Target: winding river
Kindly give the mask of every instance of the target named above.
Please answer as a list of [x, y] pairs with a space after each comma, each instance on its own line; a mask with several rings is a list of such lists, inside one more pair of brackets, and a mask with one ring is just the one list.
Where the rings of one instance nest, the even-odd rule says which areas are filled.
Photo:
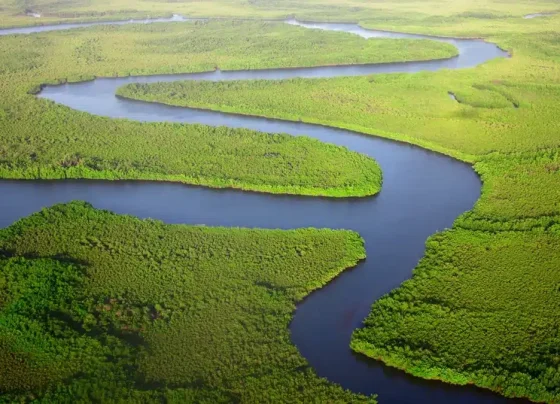
[[[359, 232], [366, 241], [367, 259], [303, 301], [298, 307], [291, 325], [292, 340], [319, 375], [356, 392], [375, 394], [385, 403], [499, 403], [507, 400], [490, 392], [470, 386], [462, 387], [418, 379], [351, 352], [349, 345], [351, 334], [367, 315], [372, 303], [410, 277], [412, 270], [424, 253], [426, 239], [435, 232], [451, 227], [457, 216], [473, 207], [480, 194], [480, 180], [469, 165], [439, 154], [410, 145], [338, 129], [315, 125], [153, 104], [116, 98], [115, 92], [118, 87], [129, 83], [183, 80], [214, 80], [281, 79], [297, 77], [327, 77], [472, 67], [491, 59], [509, 56], [496, 46], [480, 40], [441, 38], [367, 30], [353, 24], [305, 23], [290, 20], [286, 23], [310, 28], [350, 32], [364, 37], [409, 38], [428, 38], [453, 44], [459, 49], [459, 56], [445, 60], [386, 64], [245, 71], [215, 71], [204, 73], [118, 78], [99, 78], [90, 82], [45, 87], [39, 96], [81, 111], [116, 118], [125, 118], [143, 121], [167, 121], [249, 128], [265, 132], [285, 132], [296, 136], [303, 135], [344, 146], [375, 158], [383, 170], [384, 182], [382, 191], [375, 197], [351, 199], [330, 199], [262, 194], [232, 190], [218, 190], [167, 183], [145, 182], [63, 181], [0, 181], [0, 228], [47, 206], [76, 199], [87, 200], [96, 207], [142, 217], [150, 217], [173, 223], [272, 228], [326, 227], [351, 229]], [[105, 22], [21, 28], [0, 31], [0, 35], [33, 33], [103, 24]], [[187, 21], [179, 15], [172, 18], [145, 21]]]

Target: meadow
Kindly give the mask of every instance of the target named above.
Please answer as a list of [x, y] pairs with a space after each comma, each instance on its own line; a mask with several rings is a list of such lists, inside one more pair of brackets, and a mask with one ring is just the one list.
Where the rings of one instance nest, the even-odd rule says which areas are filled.
[[372, 27], [413, 32], [487, 38], [510, 52], [513, 58], [492, 61], [476, 68], [463, 70], [317, 79], [215, 83], [164, 83], [119, 89], [127, 96], [170, 104], [324, 124], [412, 143], [472, 163], [484, 182], [483, 193], [475, 208], [458, 219], [453, 228], [432, 237], [427, 244], [427, 252], [409, 281], [374, 304], [370, 315], [353, 337], [351, 347], [356, 351], [423, 378], [437, 379], [456, 384], [472, 384], [491, 389], [509, 397], [527, 397], [535, 401], [554, 402], [560, 400], [560, 350], [558, 306], [560, 227], [560, 102], [559, 14], [535, 20], [473, 13], [445, 20], [426, 13], [370, 23]]
[[21, 402], [35, 400], [46, 402], [259, 402], [263, 396], [280, 402], [375, 402], [375, 398], [356, 395], [318, 377], [291, 343], [288, 326], [298, 301], [365, 257], [363, 241], [355, 232], [327, 229], [269, 230], [173, 225], [100, 211], [83, 202], [75, 202], [43, 210], [0, 231], [0, 402]]

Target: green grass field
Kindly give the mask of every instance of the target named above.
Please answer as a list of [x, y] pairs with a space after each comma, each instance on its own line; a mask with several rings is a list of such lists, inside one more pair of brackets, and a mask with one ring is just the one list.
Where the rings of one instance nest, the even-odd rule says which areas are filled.
[[207, 403], [232, 402], [258, 402], [263, 397], [282, 402], [372, 402], [376, 400], [350, 393], [316, 376], [291, 343], [288, 329], [295, 303], [365, 257], [363, 242], [357, 233], [346, 231], [304, 229], [289, 231], [218, 228], [172, 225], [99, 211], [84, 203], [76, 202], [47, 209], [0, 231], [0, 402], [23, 402], [34, 399], [50, 402], [193, 402]]

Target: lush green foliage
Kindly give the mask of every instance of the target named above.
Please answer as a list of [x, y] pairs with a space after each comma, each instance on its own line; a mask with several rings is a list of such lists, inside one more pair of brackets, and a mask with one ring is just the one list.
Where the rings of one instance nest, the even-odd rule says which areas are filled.
[[29, 397], [43, 398], [57, 402], [102, 401], [146, 402], [165, 399], [180, 402], [260, 402], [263, 396], [277, 402], [363, 402], [375, 400], [352, 394], [317, 377], [291, 343], [288, 328], [296, 302], [366, 256], [362, 240], [355, 232], [305, 229], [289, 231], [213, 228], [165, 224], [96, 210], [86, 204], [77, 202], [47, 209], [0, 231], [0, 250], [6, 257], [0, 263], [0, 389], [4, 394], [0, 400], [8, 402]]
[[496, 219], [503, 221], [511, 220], [518, 221], [525, 218], [534, 218], [556, 216], [560, 215], [560, 152], [556, 150], [545, 153], [512, 155], [505, 157], [498, 155], [488, 157], [476, 165], [477, 170], [485, 180], [485, 197], [480, 200], [476, 208], [477, 216]]
[[[519, 36], [519, 50], [514, 48], [515, 57], [491, 62], [475, 69], [407, 74], [378, 75], [366, 77], [345, 77], [330, 79], [298, 79], [279, 81], [248, 81], [213, 83], [206, 82], [186, 83], [173, 87], [162, 84], [149, 85], [150, 95], [141, 97], [175, 104], [325, 124], [406, 141], [446, 153], [470, 161], [479, 160], [480, 156], [497, 151], [509, 153], [524, 151], [536, 151], [560, 146], [560, 137], [551, 135], [560, 132], [560, 102], [560, 63], [542, 55], [540, 59], [523, 54], [531, 45], [527, 38]], [[465, 103], [454, 102], [448, 95], [450, 90]], [[542, 82], [533, 82], [536, 72], [543, 77]], [[556, 53], [551, 41], [545, 52]], [[532, 41], [542, 41], [542, 35], [533, 35]]]
[[351, 345], [354, 350], [376, 358], [382, 358], [387, 364], [401, 368], [419, 377], [440, 379], [457, 384], [475, 383], [480, 386], [496, 390], [507, 396], [528, 396], [534, 400], [554, 402], [560, 398], [560, 338], [558, 334], [560, 301], [558, 297], [560, 250], [560, 225], [556, 222], [556, 231], [492, 232], [456, 229], [433, 237], [429, 240], [426, 255], [415, 272], [412, 280], [406, 282], [398, 289], [376, 303], [363, 328], [355, 332]]
[[[110, 27], [26, 36], [0, 37], [0, 176], [6, 178], [56, 179], [65, 178], [168, 180], [217, 187], [232, 187], [266, 192], [334, 196], [363, 196], [378, 193], [381, 183], [380, 169], [372, 159], [336, 146], [321, 144], [313, 139], [261, 134], [252, 131], [179, 124], [149, 124], [91, 116], [36, 98], [27, 92], [45, 82], [75, 81], [98, 76], [104, 76], [210, 70], [218, 65], [227, 69], [338, 63], [352, 53], [358, 54], [368, 47], [367, 42], [352, 36], [318, 32], [279, 24], [215, 22], [207, 24], [162, 24]], [[375, 45], [360, 61], [375, 61]]]
[[[83, 290], [84, 273], [81, 268], [64, 260], [11, 258], [0, 260], [0, 361], [2, 365], [0, 371], [0, 402], [11, 402], [42, 397], [51, 402], [74, 402], [72, 396], [86, 400], [102, 400], [122, 395], [123, 392], [113, 392], [128, 379], [129, 368], [134, 366], [133, 359], [138, 353], [138, 348], [126, 342], [125, 338], [115, 333], [108, 314], [96, 308], [102, 307], [102, 301], [86, 295]], [[70, 386], [63, 385], [63, 380], [80, 375]]]
[[[57, 0], [35, 0], [31, 6], [48, 14], [40, 21], [94, 18], [176, 12], [193, 15], [265, 16], [282, 17], [292, 13], [304, 18], [361, 21], [363, 25], [409, 32], [485, 37], [514, 53], [512, 59], [495, 61], [475, 69], [429, 73], [320, 80], [192, 85], [188, 93], [173, 103], [328, 124], [411, 142], [471, 161], [484, 180], [483, 196], [473, 211], [458, 220], [455, 228], [429, 240], [428, 253], [410, 282], [375, 304], [364, 328], [355, 334], [352, 348], [418, 375], [458, 383], [470, 382], [511, 395], [526, 395], [535, 400], [558, 401], [558, 308], [559, 190], [558, 123], [560, 99], [559, 16], [524, 21], [522, 15], [540, 11], [558, 11], [558, 2], [548, 0], [509, 2], [486, 0], [477, 2], [437, 0], [382, 2], [311, 0], [304, 3], [291, 0], [243, 2], [242, 8], [237, 1], [183, 2], [136, 1], [132, 0], [75, 2], [71, 5]], [[22, 11], [22, 1], [3, 5], [1, 25], [35, 23], [39, 21], [15, 16]], [[14, 69], [27, 68], [13, 57], [7, 65]], [[136, 61], [146, 72], [156, 68], [153, 64]], [[448, 97], [449, 91], [457, 94], [459, 104]], [[5, 97], [24, 93], [10, 90]], [[1, 109], [0, 117], [6, 117], [9, 109]], [[0, 81], [1, 88], [9, 88], [5, 80]]]
[[[538, 401], [556, 401], [560, 400], [559, 373], [558, 304], [560, 225], [560, 125], [560, 63], [558, 45], [560, 15], [537, 21], [468, 14], [446, 24], [437, 18], [405, 16], [381, 27], [450, 35], [487, 36], [512, 52], [513, 58], [493, 61], [475, 69], [332, 79], [213, 83], [184, 83], [173, 86], [159, 85], [123, 89], [137, 91], [136, 97], [175, 104], [326, 124], [411, 142], [473, 162], [484, 181], [483, 195], [473, 211], [460, 218], [453, 229], [431, 239], [428, 244], [428, 253], [410, 281], [374, 305], [371, 314], [352, 340], [352, 349], [419, 376], [461, 384], [472, 383], [512, 396], [526, 396]], [[458, 103], [449, 98], [448, 92], [455, 93]]]
[[10, 259], [0, 261], [1, 311], [0, 318], [0, 349], [2, 366], [0, 366], [0, 390], [4, 392], [41, 388], [55, 381], [60, 380], [79, 370], [76, 366], [80, 360], [88, 356], [87, 350], [94, 350], [98, 348], [85, 338], [78, 337], [78, 341], [70, 341], [74, 333], [59, 318], [64, 315], [77, 314], [78, 310], [72, 310], [72, 301], [77, 298], [73, 285], [79, 282], [79, 271], [73, 267], [49, 260]]

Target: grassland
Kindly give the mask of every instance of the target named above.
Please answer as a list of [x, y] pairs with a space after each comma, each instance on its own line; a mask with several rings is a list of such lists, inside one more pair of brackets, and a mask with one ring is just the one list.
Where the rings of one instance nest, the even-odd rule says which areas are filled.
[[208, 402], [259, 402], [263, 396], [277, 402], [375, 402], [374, 398], [355, 395], [316, 376], [291, 343], [288, 328], [296, 302], [366, 256], [362, 240], [355, 232], [307, 229], [286, 231], [215, 228], [165, 224], [97, 210], [84, 203], [75, 202], [49, 208], [0, 231], [0, 402], [10, 402], [35, 399], [50, 402]]
[[[157, 84], [120, 90], [134, 97], [188, 106], [324, 124], [405, 141], [447, 154], [472, 163], [484, 182], [483, 194], [474, 210], [461, 217], [452, 228], [428, 240], [426, 255], [415, 271], [413, 278], [375, 304], [362, 329], [356, 331], [351, 345], [354, 350], [420, 377], [460, 384], [473, 383], [511, 397], [527, 397], [536, 401], [557, 402], [560, 398], [560, 347], [558, 305], [560, 227], [560, 110], [560, 15], [531, 21], [507, 16], [478, 14], [473, 11], [445, 22], [440, 18], [426, 14], [371, 22], [374, 27], [424, 33], [486, 37], [512, 52], [513, 58], [493, 61], [473, 69], [326, 79], [246, 82]], [[450, 92], [456, 95], [458, 102], [449, 97]]]
[[367, 42], [349, 35], [312, 31], [276, 23], [242, 22], [214, 22], [208, 23], [155, 24], [120, 27], [111, 26], [27, 36], [0, 37], [0, 134], [0, 176], [4, 178], [60, 179], [69, 178], [167, 180], [214, 187], [231, 187], [264, 192], [332, 196], [363, 196], [378, 193], [381, 183], [381, 172], [373, 159], [330, 145], [325, 145], [310, 139], [256, 133], [251, 131], [178, 124], [147, 124], [89, 116], [32, 96], [42, 84], [86, 80], [98, 76], [121, 76], [156, 73], [192, 72], [213, 70], [218, 66], [223, 69], [244, 69], [320, 65], [352, 62], [359, 63], [382, 61], [399, 54], [402, 59], [452, 56], [456, 51], [452, 47], [436, 46], [427, 41], [413, 42], [419, 51], [408, 56], [404, 53], [411, 43], [404, 41], [395, 41], [384, 44], [379, 41]]

